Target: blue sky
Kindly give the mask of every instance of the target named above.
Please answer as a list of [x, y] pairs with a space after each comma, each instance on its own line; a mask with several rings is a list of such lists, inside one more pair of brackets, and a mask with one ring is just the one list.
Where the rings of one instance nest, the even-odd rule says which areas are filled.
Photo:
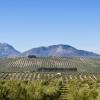
[[5, 42], [10, 44], [14, 46], [17, 50], [24, 51], [34, 47], [42, 46], [46, 46], [54, 44], [68, 44], [80, 49], [88, 50], [93, 51], [100, 53], [100, 0], [0, 0], [0, 42]]

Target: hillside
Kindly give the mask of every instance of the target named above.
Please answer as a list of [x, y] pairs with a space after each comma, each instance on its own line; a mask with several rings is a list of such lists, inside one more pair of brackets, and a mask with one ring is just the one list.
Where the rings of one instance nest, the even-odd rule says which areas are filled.
[[[40, 71], [45, 72], [64, 72], [68, 73], [71, 72], [71, 73], [78, 72], [78, 73], [82, 72], [86, 72], [91, 73], [89, 72], [95, 73], [100, 72], [100, 59], [90, 58], [73, 58], [69, 57], [65, 58], [55, 57], [42, 57], [34, 58], [22, 57], [20, 58], [14, 58], [4, 59], [0, 59], [0, 72], [28, 72], [26, 71], [31, 72], [42, 72]], [[77, 68], [77, 70], [74, 69]]]
[[10, 45], [6, 43], [0, 43], [0, 58], [5, 57], [12, 57], [20, 55], [20, 52], [15, 49], [15, 48]]
[[41, 57], [53, 56], [60, 57], [100, 57], [100, 55], [97, 54], [92, 52], [81, 50], [79, 50], [71, 46], [67, 45], [59, 44], [61, 45], [52, 45], [47, 47], [43, 47], [33, 48], [29, 50], [24, 52], [25, 53], [20, 54], [23, 56], [34, 55]]
[[41, 47], [33, 48], [27, 51], [21, 53], [18, 51], [12, 46], [6, 43], [0, 43], [0, 58], [5, 57], [16, 57], [21, 56], [25, 57], [29, 55], [36, 55], [38, 57], [48, 57], [52, 56], [59, 57], [90, 57], [97, 58], [99, 57], [100, 59], [100, 55], [92, 52], [82, 50], [78, 50], [78, 49], [69, 45], [65, 45], [61, 44], [48, 46], [49, 47], [43, 47], [45, 46]]

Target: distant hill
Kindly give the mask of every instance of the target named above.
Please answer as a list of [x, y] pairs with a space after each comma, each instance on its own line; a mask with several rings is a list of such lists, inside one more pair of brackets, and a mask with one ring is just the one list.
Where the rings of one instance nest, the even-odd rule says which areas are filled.
[[20, 55], [20, 52], [15, 49], [10, 45], [6, 43], [0, 43], [0, 58], [3, 57], [11, 57]]
[[22, 53], [21, 56], [35, 55], [41, 57], [53, 56], [62, 57], [100, 57], [100, 55], [92, 52], [81, 50], [79, 50], [71, 46], [67, 45], [60, 44], [58, 45], [52, 45], [47, 47], [43, 47], [33, 48], [29, 50]]
[[52, 45], [47, 47], [43, 47], [33, 48], [29, 50], [22, 53], [21, 53], [18, 51], [12, 46], [6, 43], [0, 43], [0, 58], [5, 57], [10, 57], [23, 56], [23, 57], [31, 55], [35, 55], [39, 57], [46, 57], [50, 56], [63, 57], [99, 57], [100, 59], [100, 55], [92, 52], [81, 50], [79, 50], [69, 45], [65, 45], [61, 44], [57, 45]]

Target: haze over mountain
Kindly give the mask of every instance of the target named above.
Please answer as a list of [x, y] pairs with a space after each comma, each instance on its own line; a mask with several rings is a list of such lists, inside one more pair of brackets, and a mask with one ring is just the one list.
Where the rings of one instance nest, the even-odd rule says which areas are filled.
[[10, 57], [11, 55], [11, 57], [20, 55], [20, 52], [15, 49], [15, 48], [10, 45], [6, 43], [0, 43], [0, 57]]
[[69, 45], [60, 44], [56, 45], [52, 45], [47, 47], [42, 46], [44, 47], [33, 48], [29, 50], [22, 53], [21, 53], [18, 51], [12, 46], [6, 43], [0, 43], [0, 57], [11, 57], [22, 56], [35, 55], [39, 57], [55, 56], [60, 57], [100, 57], [100, 55], [92, 52], [81, 50], [79, 50]]
[[76, 57], [100, 57], [100, 55], [92, 52], [81, 50], [79, 50], [69, 45], [66, 45], [61, 44], [57, 45], [52, 45], [47, 47], [43, 47], [33, 48], [23, 53], [22, 52], [22, 56], [34, 55], [39, 56], [45, 57], [48, 56], [56, 56], [59, 57], [57, 56], [61, 57], [65, 57], [69, 56]]

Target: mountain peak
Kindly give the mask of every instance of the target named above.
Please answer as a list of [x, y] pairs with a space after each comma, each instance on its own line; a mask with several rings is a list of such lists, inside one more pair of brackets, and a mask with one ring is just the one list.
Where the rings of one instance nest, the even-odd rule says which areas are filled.
[[7, 57], [12, 56], [16, 56], [20, 54], [20, 52], [15, 49], [15, 48], [10, 45], [6, 43], [0, 43], [0, 57]]
[[39, 57], [55, 56], [58, 57], [100, 57], [100, 55], [97, 54], [92, 52], [81, 50], [76, 49], [76, 48], [69, 45], [61, 44], [55, 45], [51, 45], [47, 47], [43, 46], [35, 48], [33, 48], [27, 51], [22, 53], [22, 54], [18, 51], [12, 46], [7, 43], [0, 43], [0, 57], [7, 57], [12, 56], [10, 57], [14, 56], [18, 56], [20, 55], [22, 56], [35, 55]]
[[41, 57], [52, 56], [56, 56], [59, 57], [57, 56], [64, 57], [70, 57], [68, 56], [75, 57], [100, 57], [100, 55], [97, 54], [92, 52], [81, 50], [76, 49], [76, 48], [69, 45], [61, 44], [57, 44], [59, 45], [51, 45], [47, 47], [42, 47], [34, 48], [23, 53], [22, 54], [23, 56], [30, 55], [43, 56]]

